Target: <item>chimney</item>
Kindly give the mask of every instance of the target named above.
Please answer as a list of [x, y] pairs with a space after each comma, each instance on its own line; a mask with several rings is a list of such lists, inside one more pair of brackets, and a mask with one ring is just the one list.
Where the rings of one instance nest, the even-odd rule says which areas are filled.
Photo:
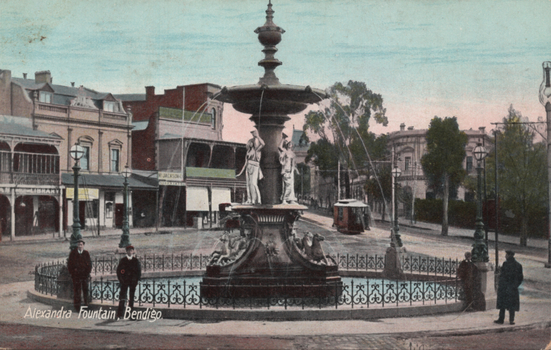
[[405, 129], [405, 123], [401, 123], [400, 126], [400, 131], [404, 131]]
[[52, 79], [50, 71], [49, 70], [47, 71], [43, 71], [35, 72], [35, 83], [39, 84], [42, 83], [51, 83], [52, 81]]
[[75, 86], [75, 82], [71, 82], [71, 87], [74, 87]]
[[408, 130], [414, 130], [414, 126], [410, 126], [409, 125]]
[[27, 79], [27, 73], [23, 73], [23, 78], [26, 79]]
[[11, 70], [1, 70], [0, 68], [0, 89], [3, 85], [6, 88], [10, 86], [11, 82]]
[[147, 86], [145, 87], [146, 91], [146, 99], [151, 96], [154, 96], [155, 94], [155, 87], [153, 86]]
[[484, 134], [485, 134], [485, 127], [480, 127], [478, 128], [481, 133]]

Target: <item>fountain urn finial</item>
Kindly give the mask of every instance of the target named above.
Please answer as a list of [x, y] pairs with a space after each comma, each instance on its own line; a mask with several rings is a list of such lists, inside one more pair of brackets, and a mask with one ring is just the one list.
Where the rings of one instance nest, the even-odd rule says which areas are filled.
[[263, 77], [259, 80], [258, 84], [275, 85], [279, 84], [279, 80], [276, 76], [274, 70], [283, 63], [274, 57], [277, 50], [276, 45], [281, 41], [282, 35], [285, 31], [273, 22], [273, 13], [271, 0], [268, 5], [266, 20], [265, 24], [254, 31], [258, 34], [258, 40], [264, 47], [263, 51], [265, 55], [265, 58], [258, 62], [258, 65], [264, 67], [265, 73]]

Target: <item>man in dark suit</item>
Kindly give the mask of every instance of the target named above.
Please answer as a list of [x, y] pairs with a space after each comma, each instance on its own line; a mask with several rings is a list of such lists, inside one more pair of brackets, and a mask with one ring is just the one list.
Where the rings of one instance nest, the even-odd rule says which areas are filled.
[[512, 326], [514, 323], [515, 311], [519, 311], [519, 292], [518, 288], [523, 280], [523, 272], [522, 265], [516, 261], [514, 257], [515, 253], [509, 250], [506, 253], [506, 260], [503, 264], [500, 270], [497, 297], [497, 307], [500, 311], [498, 320], [494, 321], [495, 323], [502, 324], [504, 323], [505, 313], [505, 309], [509, 310], [509, 321]]
[[465, 297], [466, 311], [474, 311], [474, 296], [475, 292], [476, 280], [478, 276], [478, 270], [472, 261], [472, 252], [465, 252], [465, 258], [460, 264], [457, 270], [457, 277], [461, 280]]
[[74, 297], [74, 306], [76, 311], [79, 312], [81, 305], [81, 293], [82, 293], [85, 305], [88, 305], [88, 282], [92, 268], [91, 258], [88, 251], [84, 250], [85, 242], [81, 239], [77, 241], [77, 247], [71, 251], [68, 261], [68, 269], [72, 277]]
[[136, 287], [141, 276], [141, 265], [138, 259], [134, 256], [135, 252], [134, 246], [130, 245], [126, 247], [126, 256], [121, 259], [117, 268], [117, 276], [120, 283], [120, 290], [119, 305], [117, 315], [118, 318], [122, 318], [124, 315], [126, 299], [128, 302], [128, 307], [133, 308]]

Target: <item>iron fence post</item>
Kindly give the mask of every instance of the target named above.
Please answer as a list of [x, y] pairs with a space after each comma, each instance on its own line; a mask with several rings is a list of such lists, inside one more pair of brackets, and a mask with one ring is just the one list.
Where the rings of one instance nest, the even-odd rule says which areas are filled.
[[168, 280], [168, 288], [167, 292], [168, 300], [167, 299], [168, 304], [168, 308], [170, 308], [171, 301], [170, 296], [170, 280]]
[[398, 308], [399, 300], [399, 285], [397, 279], [396, 281], [396, 305]]
[[384, 307], [385, 301], [385, 283], [383, 278], [381, 285], [382, 285], [382, 307]]

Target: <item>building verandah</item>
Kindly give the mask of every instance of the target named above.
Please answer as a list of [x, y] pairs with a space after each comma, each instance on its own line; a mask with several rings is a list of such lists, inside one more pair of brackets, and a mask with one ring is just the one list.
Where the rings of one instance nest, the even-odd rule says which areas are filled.
[[242, 202], [246, 201], [245, 174], [236, 176], [244, 165], [246, 152], [244, 144], [223, 141], [186, 138], [165, 137], [157, 141], [160, 156], [158, 177], [159, 183], [159, 203], [158, 210], [161, 226], [191, 226], [199, 220], [205, 225], [216, 224], [219, 218], [219, 205], [223, 203]]
[[8, 233], [12, 241], [17, 236], [38, 234], [49, 232], [61, 234], [63, 213], [62, 187], [60, 181], [60, 160], [59, 149], [62, 139], [57, 134], [50, 134], [33, 129], [29, 119], [7, 116], [0, 116], [2, 127], [0, 134], [0, 231], [2, 235]]

